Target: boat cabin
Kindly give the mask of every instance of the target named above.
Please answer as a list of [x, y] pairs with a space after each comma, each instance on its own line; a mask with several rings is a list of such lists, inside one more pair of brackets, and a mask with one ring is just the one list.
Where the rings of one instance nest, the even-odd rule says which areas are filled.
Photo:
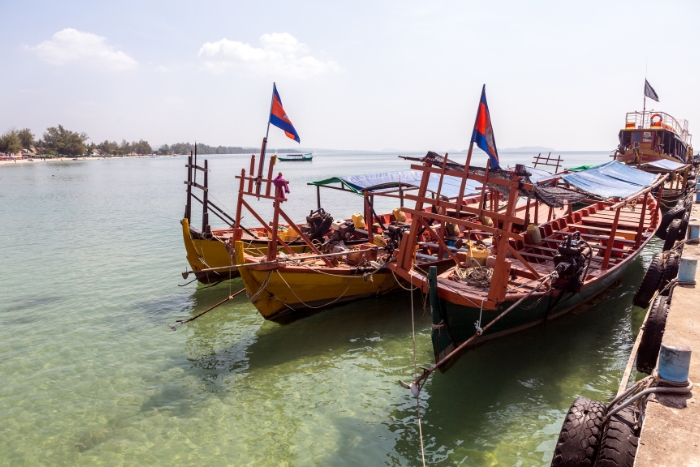
[[688, 133], [688, 120], [678, 121], [669, 114], [662, 112], [647, 111], [627, 113], [625, 128], [619, 132], [619, 145], [614, 155], [615, 160], [625, 163], [640, 164], [665, 159], [686, 162], [692, 157], [692, 136]]

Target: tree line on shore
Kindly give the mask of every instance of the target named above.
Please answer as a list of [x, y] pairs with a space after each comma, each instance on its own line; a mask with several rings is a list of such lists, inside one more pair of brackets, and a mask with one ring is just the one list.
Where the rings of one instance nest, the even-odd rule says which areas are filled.
[[[89, 138], [87, 134], [68, 130], [61, 125], [55, 127], [48, 127], [39, 140], [29, 128], [18, 130], [13, 127], [0, 136], [0, 153], [8, 155], [21, 154], [23, 150], [36, 155], [49, 156], [86, 156], [93, 155], [114, 156], [155, 154], [162, 155], [189, 154], [195, 150], [195, 145], [190, 143], [176, 143], [171, 145], [165, 144], [154, 150], [148, 142], [142, 139], [130, 143], [124, 139], [120, 142], [106, 140], [100, 143], [88, 142]], [[231, 146], [211, 146], [197, 142], [197, 154], [235, 154], [254, 153], [258, 152], [259, 148]], [[279, 152], [294, 152], [294, 149], [280, 149]]]

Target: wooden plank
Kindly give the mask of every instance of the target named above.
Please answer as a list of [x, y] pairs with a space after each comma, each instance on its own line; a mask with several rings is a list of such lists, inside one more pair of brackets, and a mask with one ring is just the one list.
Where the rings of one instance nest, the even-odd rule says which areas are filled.
[[515, 258], [517, 259], [528, 269], [535, 275], [535, 277], [539, 279], [541, 276], [537, 270], [533, 268], [533, 266], [522, 257], [516, 249], [514, 249], [508, 242], [507, 247], [508, 249]]
[[[591, 234], [580, 233], [580, 235], [584, 237], [591, 238], [599, 240], [607, 240], [610, 236], [603, 236]], [[614, 240], [617, 242], [621, 242], [630, 244], [634, 244], [636, 242], [619, 237]], [[571, 231], [554, 231], [555, 234], [567, 235], [575, 232]], [[550, 240], [546, 238], [542, 241], [547, 241]]]
[[[511, 222], [518, 225], [524, 225], [524, 219], [515, 216], [511, 216], [483, 209], [468, 207], [470, 206], [461, 206], [461, 212], [479, 216], [486, 215], [495, 220], [500, 220], [506, 222]], [[438, 205], [437, 201], [430, 198], [409, 194], [403, 195], [406, 199], [429, 204]], [[439, 202], [439, 206], [443, 207], [446, 211], [450, 209], [455, 210], [456, 208], [456, 203], [442, 201]]]
[[498, 229], [460, 219], [453, 218], [448, 216], [426, 212], [408, 208], [404, 208], [402, 212], [409, 213], [414, 216], [429, 218], [442, 222], [448, 222], [488, 232], [492, 234], [498, 231], [503, 235], [522, 241], [522, 235], [504, 231], [499, 231]]

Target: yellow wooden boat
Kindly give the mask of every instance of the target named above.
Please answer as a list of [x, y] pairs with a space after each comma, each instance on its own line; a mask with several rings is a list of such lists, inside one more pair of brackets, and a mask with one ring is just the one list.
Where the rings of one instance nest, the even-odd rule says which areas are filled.
[[[206, 284], [219, 282], [227, 279], [239, 277], [238, 267], [230, 267], [234, 264], [234, 254], [228, 250], [234, 234], [234, 229], [212, 229], [207, 236], [191, 227], [188, 218], [183, 218], [181, 222], [183, 239], [186, 252], [186, 258], [197, 279], [201, 282]], [[248, 255], [267, 257], [268, 241], [263, 228], [254, 228], [253, 232], [260, 231], [260, 236], [254, 238], [246, 233], [242, 234], [242, 243]], [[290, 248], [298, 253], [312, 251], [305, 243], [295, 242], [289, 242]]]
[[[265, 319], [278, 319], [292, 314], [299, 315], [318, 309], [353, 300], [386, 294], [398, 288], [398, 282], [391, 273], [382, 263], [368, 261], [366, 266], [352, 266], [345, 261], [329, 266], [322, 259], [313, 254], [299, 255], [298, 261], [271, 264], [264, 258], [247, 255], [242, 242], [235, 242], [236, 264], [247, 264], [251, 266], [238, 268], [240, 275], [244, 283], [251, 302]], [[348, 254], [362, 255], [371, 250], [361, 250], [357, 248]]]
[[[208, 161], [204, 160], [202, 165], [197, 165], [196, 154], [189, 156], [187, 165], [188, 175], [185, 183], [187, 187], [187, 197], [184, 216], [181, 221], [183, 240], [186, 252], [186, 258], [196, 278], [203, 283], [215, 283], [239, 276], [238, 268], [232, 266], [234, 255], [232, 248], [237, 217], [240, 225], [240, 218], [237, 213], [234, 218], [209, 199], [208, 173]], [[243, 243], [246, 253], [252, 256], [268, 256], [268, 243], [271, 233], [269, 227], [257, 227], [245, 228], [239, 225], [239, 238]], [[277, 232], [290, 250], [296, 253], [309, 252], [313, 250], [297, 234], [305, 227], [297, 223], [291, 230], [288, 225], [278, 225]], [[200, 231], [192, 226], [192, 200], [199, 202], [202, 206], [202, 226]], [[209, 223], [210, 213], [231, 226], [223, 229], [212, 229]], [[264, 197], [269, 196], [272, 168], [277, 160], [274, 156], [269, 163], [271, 168], [267, 178], [259, 183], [267, 185]], [[244, 205], [243, 197], [239, 196], [235, 213], [240, 212]], [[191, 191], [194, 188], [201, 190], [201, 199]], [[201, 183], [197, 183], [197, 171], [205, 172], [200, 178]], [[250, 183], [247, 188], [251, 192], [255, 187], [255, 183]], [[350, 244], [363, 242], [368, 238], [365, 233], [365, 240], [358, 239]], [[254, 166], [255, 158], [251, 159], [251, 171]], [[279, 251], [284, 247], [278, 245]], [[320, 194], [319, 196], [319, 212], [320, 208]]]

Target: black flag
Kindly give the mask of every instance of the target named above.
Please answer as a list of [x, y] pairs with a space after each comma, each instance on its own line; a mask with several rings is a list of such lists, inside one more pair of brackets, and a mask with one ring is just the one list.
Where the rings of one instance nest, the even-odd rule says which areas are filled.
[[647, 80], [645, 78], [645, 88], [644, 93], [646, 97], [648, 97], [653, 100], [659, 102], [659, 98], [657, 94], [650, 84], [649, 84]]

